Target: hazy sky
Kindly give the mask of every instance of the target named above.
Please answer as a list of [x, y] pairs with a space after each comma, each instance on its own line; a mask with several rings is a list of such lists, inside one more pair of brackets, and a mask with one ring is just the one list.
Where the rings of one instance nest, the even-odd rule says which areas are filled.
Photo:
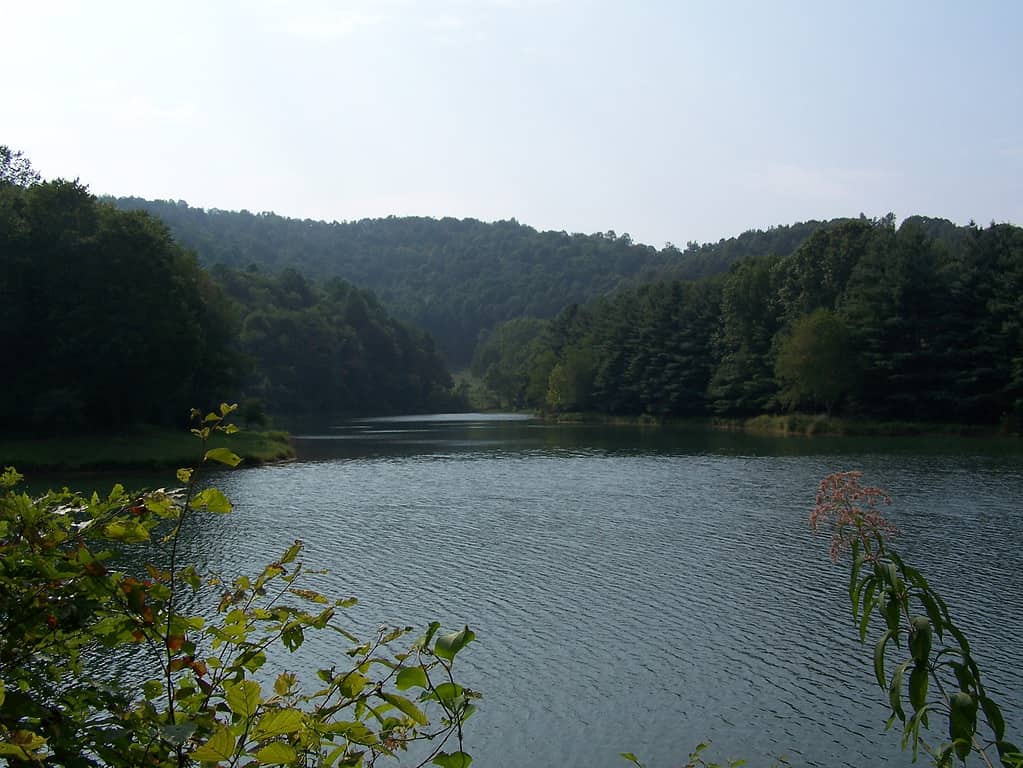
[[655, 245], [713, 240], [757, 227], [845, 215], [924, 214], [980, 223], [1023, 220], [1023, 2], [724, 1], [442, 0], [203, 2], [61, 2], [2, 0], [0, 143], [23, 150], [45, 177], [78, 177], [96, 193], [186, 200], [193, 205], [341, 221], [394, 214], [517, 219], [538, 228], [583, 232], [614, 230]]

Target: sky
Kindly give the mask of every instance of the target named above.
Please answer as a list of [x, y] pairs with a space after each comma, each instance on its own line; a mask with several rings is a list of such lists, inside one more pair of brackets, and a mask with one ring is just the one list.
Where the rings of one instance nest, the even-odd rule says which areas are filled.
[[557, 0], [218, 0], [162, 2], [2, 0], [0, 143], [23, 152], [45, 178], [78, 178], [97, 194], [183, 200], [194, 206], [339, 221], [394, 215], [511, 219], [539, 228], [589, 233], [613, 231], [656, 246], [713, 241], [751, 229], [840, 216], [925, 215], [981, 223], [1023, 220], [1023, 2], [916, 0], [615, 1]]

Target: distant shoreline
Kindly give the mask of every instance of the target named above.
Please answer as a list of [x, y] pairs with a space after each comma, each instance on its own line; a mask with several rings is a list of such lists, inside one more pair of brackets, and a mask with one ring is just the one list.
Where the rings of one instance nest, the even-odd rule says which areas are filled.
[[613, 415], [583, 412], [559, 414], [536, 414], [536, 418], [553, 423], [578, 424], [597, 424], [613, 426], [668, 427], [729, 431], [780, 437], [869, 437], [873, 436], [904, 437], [944, 436], [990, 438], [1011, 438], [1019, 436], [998, 425], [900, 421], [886, 421], [830, 417], [820, 414], [763, 415], [749, 418], [712, 418], [700, 417], [677, 419], [661, 419], [649, 414], [635, 416]]

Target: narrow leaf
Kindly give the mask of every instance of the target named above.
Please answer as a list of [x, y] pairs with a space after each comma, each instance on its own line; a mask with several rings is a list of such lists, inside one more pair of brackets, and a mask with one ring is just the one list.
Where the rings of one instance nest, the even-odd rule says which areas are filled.
[[993, 700], [983, 695], [980, 699], [980, 703], [989, 726], [994, 734], [996, 741], [1002, 741], [1004, 738], [1005, 725], [1003, 716], [997, 704]]
[[381, 697], [390, 704], [411, 718], [420, 725], [427, 725], [429, 721], [425, 714], [412, 702], [406, 698], [398, 695], [385, 692], [381, 692]]
[[875, 677], [880, 688], [885, 691], [888, 687], [884, 672], [884, 657], [886, 645], [888, 641], [892, 636], [892, 631], [888, 630], [880, 639], [875, 646], [873, 657]]

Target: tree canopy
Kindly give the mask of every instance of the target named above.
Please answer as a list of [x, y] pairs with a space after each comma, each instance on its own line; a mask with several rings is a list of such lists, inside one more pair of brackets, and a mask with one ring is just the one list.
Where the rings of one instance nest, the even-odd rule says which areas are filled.
[[8, 368], [5, 378], [6, 396], [0, 404], [0, 427], [9, 429], [42, 428], [76, 429], [101, 424], [114, 428], [141, 421], [164, 423], [178, 420], [191, 404], [219, 398], [233, 387], [238, 377], [238, 359], [230, 352], [231, 322], [220, 299], [220, 291], [191, 255], [175, 244], [164, 224], [145, 214], [123, 212], [97, 201], [81, 183], [61, 180], [28, 185], [0, 184], [0, 254], [4, 278], [0, 286], [0, 325], [6, 333]]
[[[1023, 408], [1023, 229], [1008, 224], [960, 227], [938, 220], [913, 217], [896, 229], [893, 218], [843, 220], [818, 229], [790, 255], [750, 257], [734, 264], [726, 275], [696, 281], [651, 284], [566, 310], [554, 320], [531, 326], [529, 336], [516, 347], [506, 327], [500, 326], [481, 344], [474, 365], [499, 402], [560, 411], [584, 408], [610, 414], [649, 414], [662, 417], [701, 415], [745, 416], [797, 407], [879, 418], [997, 423], [1020, 429]], [[592, 376], [566, 376], [566, 372], [592, 371]], [[570, 380], [572, 397], [562, 395]], [[535, 385], [546, 375], [548, 388]]]
[[148, 201], [138, 198], [111, 199], [124, 210], [143, 209], [165, 221], [179, 242], [196, 251], [202, 264], [245, 269], [252, 263], [268, 273], [291, 267], [314, 281], [338, 277], [376, 293], [389, 312], [431, 334], [451, 366], [468, 365], [478, 339], [500, 322], [521, 317], [550, 319], [571, 303], [585, 303], [627, 287], [664, 279], [694, 279], [722, 273], [739, 258], [770, 253], [786, 255], [824, 224], [817, 222], [747, 232], [737, 237], [702, 246], [691, 242], [683, 251], [669, 244], [659, 249], [633, 242], [629, 236], [611, 231], [593, 234], [539, 231], [512, 220], [487, 223], [472, 219], [399, 217], [331, 223], [287, 218], [271, 213], [257, 214], [195, 208], [182, 201]]

